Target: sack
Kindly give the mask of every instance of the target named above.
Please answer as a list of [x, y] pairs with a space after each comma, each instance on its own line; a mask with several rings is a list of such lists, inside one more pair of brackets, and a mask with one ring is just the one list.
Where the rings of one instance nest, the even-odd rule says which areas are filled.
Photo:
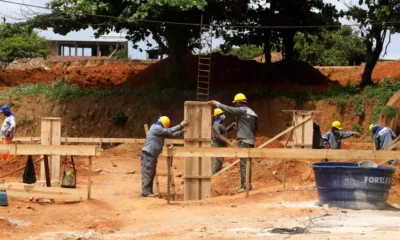
[[73, 169], [68, 171], [65, 171], [65, 166], [67, 163], [67, 157], [65, 157], [64, 170], [64, 175], [62, 179], [61, 186], [63, 188], [76, 188], [76, 171], [73, 156], [71, 156], [71, 162]]
[[324, 148], [324, 142], [322, 138], [320, 127], [318, 122], [316, 121], [314, 121], [313, 126], [313, 137], [312, 148], [315, 149], [320, 149]]
[[29, 154], [26, 166], [24, 171], [23, 178], [23, 183], [30, 184], [32, 184], [36, 182], [36, 178], [34, 166], [32, 158], [31, 154], [30, 156]]

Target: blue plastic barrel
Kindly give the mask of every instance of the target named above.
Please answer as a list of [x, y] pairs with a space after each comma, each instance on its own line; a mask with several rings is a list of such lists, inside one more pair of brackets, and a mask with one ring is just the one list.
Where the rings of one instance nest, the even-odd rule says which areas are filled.
[[363, 167], [359, 167], [357, 163], [329, 162], [321, 162], [312, 165], [314, 171], [316, 183], [320, 204], [328, 204], [335, 207], [353, 209], [383, 209], [386, 207], [386, 203], [392, 183], [392, 177], [395, 170], [394, 168], [379, 166], [377, 168]]

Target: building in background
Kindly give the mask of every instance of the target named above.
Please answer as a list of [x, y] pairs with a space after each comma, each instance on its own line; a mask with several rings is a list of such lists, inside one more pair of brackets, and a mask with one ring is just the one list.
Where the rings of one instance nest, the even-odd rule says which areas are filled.
[[92, 56], [101, 57], [107, 57], [111, 55], [110, 49], [123, 48], [123, 47], [128, 48], [128, 41], [125, 39], [120, 39], [116, 40], [112, 39], [97, 39], [93, 40], [51, 40], [51, 56], [83, 56], [88, 57]]

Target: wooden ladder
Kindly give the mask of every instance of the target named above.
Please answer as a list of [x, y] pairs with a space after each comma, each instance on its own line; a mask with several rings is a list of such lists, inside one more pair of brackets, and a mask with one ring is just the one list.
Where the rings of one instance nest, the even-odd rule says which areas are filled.
[[[211, 64], [212, 48], [212, 40], [213, 30], [211, 25], [207, 26], [203, 26], [203, 15], [201, 15], [200, 32], [200, 45], [198, 61], [198, 67], [197, 90], [197, 101], [209, 101], [210, 85]], [[202, 51], [205, 50], [205, 52]]]

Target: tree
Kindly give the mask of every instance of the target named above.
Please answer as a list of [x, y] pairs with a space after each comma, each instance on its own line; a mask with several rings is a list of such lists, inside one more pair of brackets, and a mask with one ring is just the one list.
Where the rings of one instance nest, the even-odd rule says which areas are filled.
[[[337, 21], [339, 15], [334, 6], [330, 4], [326, 4], [321, 0], [315, 0], [311, 1], [305, 0], [287, 0], [283, 1], [277, 0], [255, 0], [252, 7], [249, 8], [245, 16], [239, 20], [242, 25], [253, 25], [254, 29], [249, 28], [245, 29], [244, 28], [230, 29], [223, 35], [226, 42], [222, 49], [227, 52], [233, 46], [237, 46], [245, 44], [252, 44], [258, 46], [263, 46], [265, 57], [265, 67], [264, 84], [268, 84], [268, 82], [271, 77], [271, 50], [274, 48], [279, 51], [283, 46], [283, 52], [284, 60], [292, 59], [294, 46], [294, 37], [297, 32], [315, 32], [319, 29], [303, 28], [301, 26], [332, 24], [339, 24]], [[275, 26], [273, 27], [265, 27], [259, 28], [260, 25], [265, 26]], [[286, 26], [299, 26], [295, 28]]]
[[359, 23], [363, 35], [365, 35], [365, 42], [367, 54], [367, 58], [362, 77], [360, 83], [360, 87], [364, 87], [373, 84], [372, 79], [372, 72], [383, 50], [385, 40], [389, 37], [389, 44], [391, 33], [400, 32], [400, 0], [359, 0], [359, 6], [350, 6], [345, 15]]
[[[53, 28], [54, 32], [61, 34], [66, 34], [71, 31], [74, 31], [91, 27], [96, 30], [96, 36], [108, 33], [112, 31], [120, 32], [126, 30], [128, 40], [132, 40], [134, 44], [134, 48], [140, 48], [137, 44], [140, 41], [146, 40], [150, 37], [158, 44], [161, 51], [168, 53], [168, 78], [179, 78], [183, 75], [184, 71], [182, 59], [184, 55], [191, 53], [194, 49], [199, 47], [199, 27], [191, 25], [190, 23], [199, 23], [201, 14], [204, 13], [204, 24], [211, 24], [211, 19], [220, 20], [240, 14], [242, 8], [246, 8], [248, 0], [214, 0], [210, 1], [202, 0], [165, 0], [161, 1], [151, 0], [142, 1], [130, 0], [53, 0], [46, 5], [52, 9], [52, 13], [39, 16], [35, 18], [34, 22], [37, 27], [44, 29]], [[184, 24], [171, 24], [167, 22], [179, 22]], [[148, 41], [147, 46], [152, 47]]]
[[8, 64], [17, 59], [26, 58], [32, 58], [41, 57], [46, 58], [50, 53], [50, 44], [48, 40], [40, 36], [35, 32], [31, 26], [24, 24], [0, 24], [0, 61], [6, 64]]
[[334, 31], [323, 30], [321, 33], [317, 34], [298, 33], [295, 37], [295, 54], [298, 60], [310, 63], [311, 65], [328, 66], [346, 66], [356, 64], [358, 65], [366, 60], [366, 49], [363, 43], [366, 38], [359, 36], [359, 32], [353, 30], [351, 27], [343, 26], [341, 29]]
[[[246, 45], [242, 45], [236, 48], [232, 48], [227, 54], [238, 57], [241, 60], [245, 61], [254, 59], [254, 58], [263, 54], [263, 48], [262, 46], [258, 46], [245, 44]], [[215, 52], [220, 52], [224, 53], [225, 52], [221, 49], [219, 48], [214, 51]]]

